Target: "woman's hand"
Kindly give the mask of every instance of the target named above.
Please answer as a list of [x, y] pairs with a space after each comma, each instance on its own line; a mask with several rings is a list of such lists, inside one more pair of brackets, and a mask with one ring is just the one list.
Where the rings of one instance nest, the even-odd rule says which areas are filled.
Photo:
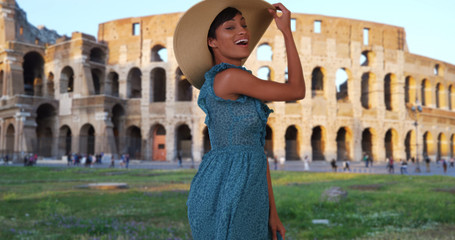
[[[273, 6], [277, 9], [275, 10], [269, 9], [270, 14], [272, 15], [274, 19], [279, 30], [284, 33], [285, 32], [289, 32], [291, 31], [290, 27], [290, 23], [291, 13], [284, 5], [280, 3], [273, 4]], [[282, 12], [282, 13], [279, 17], [276, 10], [278, 10]]]
[[273, 238], [273, 240], [277, 240], [277, 232], [279, 232], [282, 237], [283, 240], [285, 239], [285, 233], [286, 231], [281, 221], [280, 220], [276, 211], [271, 211], [270, 214], [269, 221], [269, 225], [271, 229]]

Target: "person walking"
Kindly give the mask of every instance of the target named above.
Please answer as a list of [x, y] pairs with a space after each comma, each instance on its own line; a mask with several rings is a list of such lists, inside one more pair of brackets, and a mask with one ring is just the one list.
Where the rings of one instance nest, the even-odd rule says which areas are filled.
[[442, 161], [443, 170], [444, 174], [447, 174], [447, 166], [448, 166], [447, 162], [445, 158], [442, 158], [441, 162]]

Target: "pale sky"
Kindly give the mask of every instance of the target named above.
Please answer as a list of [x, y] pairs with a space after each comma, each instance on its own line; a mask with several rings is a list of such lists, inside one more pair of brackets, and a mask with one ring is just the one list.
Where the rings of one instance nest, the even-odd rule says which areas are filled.
[[[363, 20], [404, 27], [406, 32], [407, 42], [410, 52], [450, 63], [455, 65], [455, 0], [449, 0], [316, 0], [280, 0], [284, 5], [293, 12], [297, 13], [314, 14]], [[21, 8], [27, 13], [28, 21], [35, 26], [44, 25], [48, 28], [56, 30], [59, 34], [70, 36], [72, 32], [77, 31], [97, 36], [98, 24], [109, 21], [124, 18], [145, 16], [159, 14], [185, 11], [199, 1], [195, 0], [83, 0], [16, 0]], [[272, 3], [277, 1], [265, 0]]]

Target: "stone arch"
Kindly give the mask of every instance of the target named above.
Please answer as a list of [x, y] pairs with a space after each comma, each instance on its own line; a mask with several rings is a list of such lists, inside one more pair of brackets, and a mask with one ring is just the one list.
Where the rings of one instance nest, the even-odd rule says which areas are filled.
[[116, 104], [112, 109], [112, 116], [111, 120], [113, 125], [113, 131], [115, 148], [117, 152], [117, 154], [122, 154], [122, 149], [120, 148], [121, 144], [121, 136], [123, 135], [123, 131], [125, 119], [125, 111], [121, 104]]
[[90, 50], [90, 61], [93, 62], [99, 63], [101, 64], [105, 64], [106, 55], [104, 51], [100, 48], [99, 47], [95, 47]]
[[67, 66], [63, 68], [60, 75], [60, 93], [66, 93], [73, 92], [74, 90], [74, 73], [73, 69], [69, 66]]
[[376, 145], [375, 140], [376, 132], [371, 128], [367, 128], [363, 130], [362, 135], [362, 151], [363, 155], [367, 154], [371, 159], [374, 159], [376, 155], [376, 154], [373, 150], [375, 149], [372, 147]]
[[96, 141], [95, 128], [90, 123], [86, 123], [81, 127], [79, 135], [79, 152], [82, 154], [87, 154], [87, 155], [91, 154], [91, 155], [95, 154], [95, 147]]
[[263, 80], [273, 80], [273, 70], [268, 66], [263, 66], [258, 69], [257, 74], [258, 78], [262, 79]]
[[311, 138], [311, 142], [312, 150], [313, 160], [326, 160], [325, 157], [326, 134], [325, 130], [326, 129], [321, 126], [317, 126], [313, 128]]
[[374, 64], [376, 55], [375, 54], [374, 52], [369, 50], [366, 50], [362, 52], [360, 58], [360, 65], [363, 66], [372, 66]]
[[446, 106], [446, 101], [445, 89], [442, 83], [437, 83], [436, 85], [435, 92], [436, 108], [445, 108]]
[[348, 92], [349, 84], [352, 75], [350, 71], [348, 69], [344, 68], [339, 68], [336, 73], [336, 99], [339, 101], [345, 101], [349, 100], [349, 90]]
[[113, 71], [108, 74], [108, 80], [110, 83], [110, 91], [106, 94], [109, 94], [115, 97], [119, 97], [119, 77], [118, 73], [117, 73]]
[[4, 96], [3, 95], [3, 91], [4, 79], [4, 71], [2, 70], [0, 70], [0, 97]]
[[352, 152], [353, 154], [352, 148], [353, 138], [352, 133], [350, 129], [346, 127], [342, 127], [338, 130], [336, 139], [337, 145], [337, 160], [353, 160], [353, 159]]
[[53, 72], [49, 72], [47, 76], [47, 92], [48, 96], [53, 97], [54, 97], [55, 93], [53, 92], [55, 91], [54, 88], [54, 76]]
[[5, 137], [6, 147], [6, 154], [11, 155], [15, 153], [15, 128], [13, 124], [9, 124], [7, 128]]
[[23, 69], [24, 91], [25, 95], [34, 96], [42, 96], [42, 88], [44, 72], [44, 58], [39, 53], [32, 51], [24, 55], [23, 59], [23, 63], [22, 65]]
[[421, 83], [421, 102], [423, 106], [431, 106], [432, 102], [432, 91], [430, 82], [426, 79], [423, 79]]
[[70, 154], [72, 151], [72, 133], [71, 128], [67, 125], [63, 125], [65, 126], [60, 127], [59, 132], [59, 156], [62, 156]]
[[192, 86], [185, 77], [179, 67], [176, 72], [176, 97], [177, 101], [192, 101]]
[[387, 110], [392, 111], [396, 111], [398, 107], [396, 96], [398, 96], [397, 89], [396, 90], [397, 83], [397, 79], [396, 75], [392, 73], [389, 73], [385, 76], [384, 81], [384, 101], [386, 109]]
[[129, 72], [127, 78], [127, 98], [141, 98], [142, 96], [142, 74], [140, 69], [136, 67], [133, 67]]
[[424, 133], [423, 138], [423, 156], [431, 156], [435, 154], [434, 143], [433, 137], [431, 133], [431, 132], [428, 131]]
[[151, 50], [151, 62], [167, 62], [167, 56], [168, 52], [166, 48], [162, 45], [160, 44], [156, 44]]
[[286, 130], [285, 137], [285, 141], [286, 159], [289, 160], [300, 160], [299, 151], [300, 153], [300, 146], [298, 138], [299, 133], [297, 127], [294, 125], [290, 125]]
[[376, 77], [374, 73], [369, 72], [362, 74], [361, 85], [361, 104], [363, 108], [367, 109], [371, 109], [373, 106], [373, 90], [374, 84]]
[[130, 157], [130, 159], [142, 159], [142, 136], [141, 129], [138, 127], [133, 125], [133, 126], [128, 127], [126, 131], [126, 147], [127, 145], [126, 153], [128, 153]]
[[104, 79], [103, 73], [101, 70], [97, 69], [92, 69], [91, 71], [93, 84], [94, 88], [93, 90], [94, 90], [93, 94], [96, 95], [102, 94], [103, 91], [102, 91], [104, 83], [103, 79]]
[[415, 159], [416, 155], [416, 149], [417, 145], [416, 140], [416, 132], [413, 130], [409, 130], [406, 135], [405, 140], [405, 147], [406, 159], [410, 160], [413, 156]]
[[204, 126], [203, 135], [203, 152], [204, 154], [208, 153], [211, 149], [211, 145], [209, 133], [207, 126], [205, 128]]
[[177, 145], [176, 151], [177, 149], [176, 156], [180, 151], [180, 155], [184, 158], [191, 158], [192, 156], [192, 138], [191, 131], [187, 124], [180, 124], [176, 129], [176, 147]]
[[395, 159], [397, 154], [396, 153], [396, 149], [398, 149], [397, 144], [398, 146], [398, 134], [396, 130], [392, 128], [386, 132], [384, 140], [385, 151], [386, 155], [385, 153], [386, 158], [391, 158]]
[[311, 87], [312, 91], [312, 95], [313, 97], [318, 96], [323, 96], [324, 94], [324, 90], [325, 78], [326, 72], [324, 68], [321, 67], [317, 67], [313, 69], [312, 74], [312, 83]]
[[53, 105], [45, 103], [39, 106], [36, 111], [37, 116], [35, 120], [37, 124], [36, 130], [37, 142], [37, 148], [35, 151], [39, 156], [50, 157], [52, 156], [52, 148], [54, 141], [53, 134], [52, 130], [56, 123], [57, 119], [57, 111]]
[[159, 68], [155, 68], [151, 71], [150, 78], [151, 76], [150, 85], [150, 102], [165, 102], [166, 100], [166, 73], [164, 69], [160, 67]]
[[165, 161], [166, 159], [166, 130], [164, 126], [160, 124], [156, 124], [151, 128], [152, 144], [152, 150], [153, 148], [152, 160], [157, 161]]
[[437, 159], [440, 159], [449, 157], [449, 143], [447, 138], [445, 134], [444, 133], [440, 133], [438, 136], [437, 149]]
[[448, 89], [448, 106], [449, 110], [454, 110], [455, 106], [455, 89], [454, 85], [450, 85]]
[[417, 100], [417, 88], [415, 79], [411, 76], [407, 76], [405, 80], [405, 103], [409, 103], [414, 104]]
[[273, 51], [271, 46], [267, 43], [263, 43], [259, 45], [257, 49], [257, 60], [262, 61], [272, 61], [273, 59]]
[[268, 157], [274, 157], [273, 144], [273, 131], [271, 127], [267, 124], [266, 126], [266, 130], [265, 141], [264, 149], [266, 152]]

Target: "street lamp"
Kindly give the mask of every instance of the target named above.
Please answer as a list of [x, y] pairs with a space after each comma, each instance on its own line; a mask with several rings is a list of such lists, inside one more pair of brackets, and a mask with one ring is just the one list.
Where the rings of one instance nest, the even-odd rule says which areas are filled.
[[418, 113], [421, 112], [422, 112], [422, 108], [421, 104], [419, 100], [416, 100], [415, 104], [411, 107], [411, 110], [414, 112], [415, 116], [415, 120], [414, 125], [416, 129], [416, 167], [415, 172], [419, 173], [421, 172], [419, 164], [419, 160], [418, 141]]

